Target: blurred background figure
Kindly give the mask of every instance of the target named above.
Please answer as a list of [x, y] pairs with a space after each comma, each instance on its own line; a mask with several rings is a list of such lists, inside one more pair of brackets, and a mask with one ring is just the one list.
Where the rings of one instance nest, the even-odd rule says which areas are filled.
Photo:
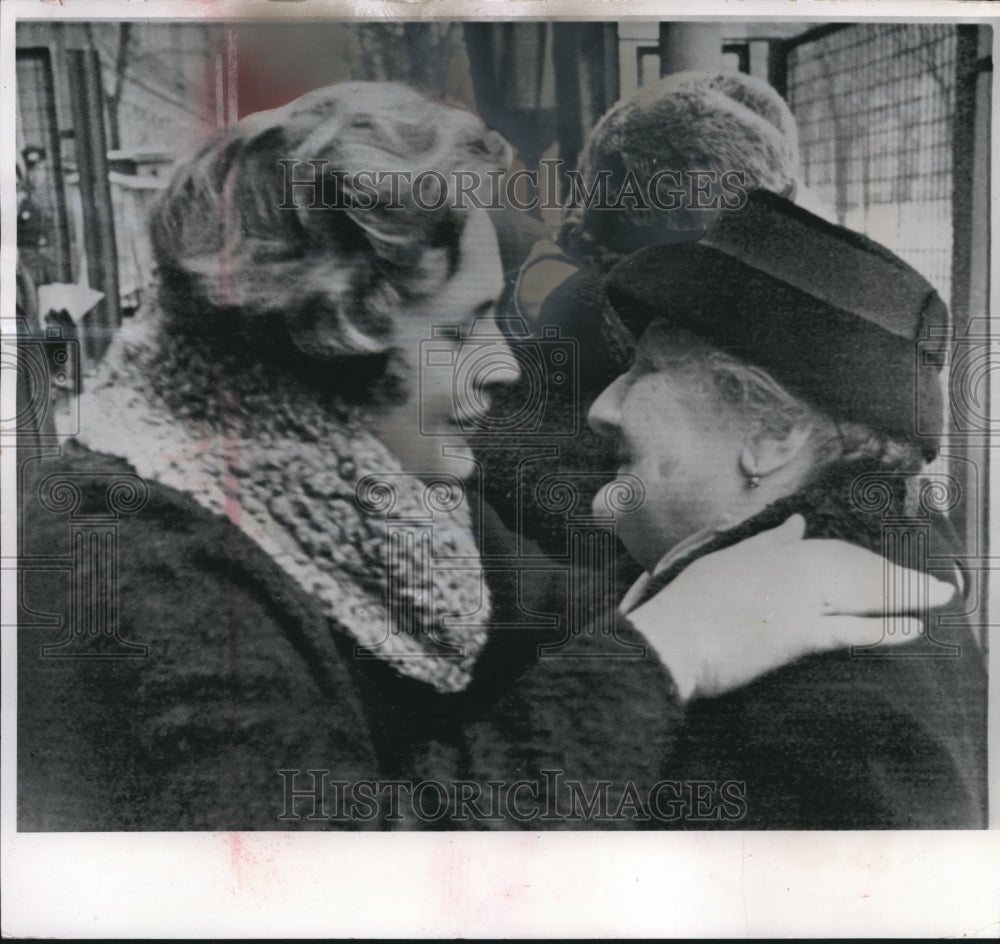
[[21, 261], [29, 270], [36, 285], [41, 285], [56, 281], [55, 261], [52, 255], [53, 241], [52, 223], [39, 197], [39, 192], [46, 184], [46, 149], [36, 146], [28, 146], [23, 149], [21, 155], [23, 162], [18, 164], [17, 187], [18, 218], [17, 233], [17, 244]]
[[[577, 508], [587, 508], [600, 483], [589, 473], [614, 469], [613, 456], [582, 420], [596, 396], [631, 360], [632, 340], [604, 299], [604, 275], [621, 256], [643, 245], [697, 238], [725, 206], [739, 205], [749, 189], [764, 189], [793, 198], [798, 188], [798, 142], [794, 118], [783, 100], [766, 82], [740, 73], [690, 73], [679, 73], [643, 87], [613, 107], [596, 125], [585, 144], [580, 171], [585, 189], [596, 189], [603, 177], [601, 197], [591, 206], [570, 206], [555, 239], [538, 242], [510, 285], [502, 312], [518, 317], [528, 328], [527, 346], [553, 331], [573, 344], [577, 359], [577, 385], [555, 384], [546, 376], [546, 408], [538, 438], [558, 446], [558, 457], [536, 460], [518, 470], [496, 462], [487, 468], [486, 496], [511, 525], [520, 512], [526, 532], [551, 553], [560, 553], [566, 542], [565, 517], [550, 512], [539, 502], [538, 482], [555, 473], [563, 475], [581, 491]], [[504, 390], [497, 407], [512, 409], [535, 393], [525, 388], [532, 376], [525, 372], [520, 385]], [[623, 191], [631, 180], [639, 182], [641, 206]], [[654, 193], [659, 205], [649, 199], [648, 185], [659, 177]], [[635, 576], [626, 561], [625, 586]]]

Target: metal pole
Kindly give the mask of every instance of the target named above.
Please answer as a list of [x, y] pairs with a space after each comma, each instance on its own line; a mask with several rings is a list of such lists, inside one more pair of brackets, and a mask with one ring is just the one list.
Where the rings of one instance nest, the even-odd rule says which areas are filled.
[[93, 50], [70, 50], [67, 54], [80, 183], [89, 284], [104, 294], [104, 298], [86, 318], [85, 341], [88, 357], [93, 362], [102, 356], [120, 322], [120, 308], [116, 240], [108, 170], [102, 87], [98, 54]]
[[682, 23], [670, 22], [660, 24], [659, 40], [660, 54], [660, 76], [688, 70], [715, 71], [722, 67], [722, 35], [721, 26], [707, 23]]

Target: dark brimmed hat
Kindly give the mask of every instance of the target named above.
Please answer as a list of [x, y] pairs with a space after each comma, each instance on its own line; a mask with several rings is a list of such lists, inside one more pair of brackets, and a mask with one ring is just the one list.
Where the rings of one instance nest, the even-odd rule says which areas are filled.
[[921, 355], [919, 340], [944, 333], [948, 325], [948, 310], [932, 286], [909, 265], [873, 240], [828, 222], [776, 195], [753, 191], [742, 209], [723, 213], [701, 239], [683, 244], [648, 246], [621, 260], [610, 272], [607, 285], [609, 301], [636, 336], [655, 318], [662, 318], [692, 332], [725, 351], [768, 371], [776, 380], [839, 420], [864, 423], [875, 429], [918, 444], [930, 460], [936, 453], [945, 423], [939, 359]]

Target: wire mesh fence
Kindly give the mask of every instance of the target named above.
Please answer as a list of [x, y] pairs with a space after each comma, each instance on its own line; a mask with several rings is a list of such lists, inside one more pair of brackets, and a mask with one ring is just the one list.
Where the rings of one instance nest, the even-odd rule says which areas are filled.
[[947, 301], [950, 297], [952, 256], [953, 130], [956, 64], [956, 26], [946, 24], [869, 24], [845, 26], [795, 46], [788, 55], [788, 100], [799, 124], [803, 180], [835, 213], [839, 222], [886, 244], [925, 275]]

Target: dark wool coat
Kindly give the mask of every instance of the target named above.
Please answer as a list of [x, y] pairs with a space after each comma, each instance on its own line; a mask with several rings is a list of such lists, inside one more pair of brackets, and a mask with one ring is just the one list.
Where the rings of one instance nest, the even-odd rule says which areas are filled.
[[[612, 633], [576, 634], [572, 646], [539, 659], [539, 645], [565, 641], [565, 622], [542, 632], [527, 627], [525, 612], [565, 613], [565, 584], [540, 572], [533, 580], [509, 570], [490, 573], [495, 625], [467, 691], [446, 696], [374, 659], [358, 659], [353, 639], [325, 618], [314, 601], [239, 529], [180, 493], [151, 481], [145, 509], [118, 515], [119, 630], [122, 639], [149, 646], [145, 659], [43, 658], [41, 650], [65, 638], [70, 606], [68, 515], [46, 510], [38, 500], [38, 480], [58, 470], [75, 478], [82, 492], [77, 514], [106, 512], [104, 474], [131, 471], [124, 462], [67, 445], [60, 460], [23, 460], [22, 578], [18, 655], [18, 829], [25, 830], [136, 830], [382, 828], [890, 827], [983, 825], [985, 813], [985, 676], [981, 652], [963, 625], [940, 629], [964, 647], [958, 659], [853, 659], [843, 652], [803, 659], [722, 697], [692, 702], [684, 715], [668, 673], [651, 653], [633, 654], [643, 641], [624, 619]], [[309, 773], [290, 781], [278, 771], [325, 771], [326, 779], [355, 783], [430, 780], [445, 785], [450, 808], [441, 815], [414, 816], [411, 807], [361, 803], [343, 817], [329, 788], [315, 818], [312, 798], [287, 795], [314, 785]], [[827, 504], [821, 490], [780, 504], [716, 543], [721, 547], [803, 511], [813, 534], [848, 538], [872, 546], [878, 528]], [[504, 531], [487, 513], [483, 540], [502, 541]]]
[[[930, 627], [934, 642], [922, 637], [873, 657], [838, 651], [801, 658], [721, 696], [695, 698], [682, 710], [651, 651], [645, 659], [600, 658], [599, 652], [617, 650], [603, 634], [584, 635], [586, 658], [535, 660], [469, 728], [472, 746], [489, 733], [509, 746], [508, 768], [538, 784], [537, 812], [523, 821], [530, 828], [706, 828], [777, 829], [964, 828], [986, 826], [986, 678], [984, 654], [962, 616], [967, 602], [957, 599]], [[850, 487], [863, 468], [844, 468], [728, 532], [653, 579], [644, 599], [654, 599], [690, 561], [782, 523], [796, 511], [806, 516], [808, 537], [837, 537], [876, 551], [881, 550], [883, 514], [865, 511], [849, 498]], [[937, 575], [948, 580], [954, 546], [944, 527], [933, 528], [928, 553], [949, 565]], [[494, 750], [474, 772], [483, 779], [502, 774], [488, 765], [499, 755]], [[616, 629], [621, 640], [638, 639], [624, 617]]]
[[[359, 658], [354, 638], [325, 617], [316, 601], [229, 519], [208, 512], [187, 495], [150, 480], [148, 501], [139, 513], [117, 515], [118, 632], [124, 642], [149, 647], [144, 658], [110, 658], [41, 652], [64, 641], [71, 625], [70, 524], [79, 515], [108, 515], [107, 484], [117, 475], [134, 478], [134, 469], [124, 461], [67, 443], [60, 458], [28, 458], [34, 450], [25, 439], [22, 463], [20, 618], [18, 640], [18, 828], [22, 830], [200, 830], [447, 827], [448, 819], [411, 821], [405, 802], [397, 815], [387, 803], [346, 805], [329, 785], [313, 819], [313, 798], [287, 795], [289, 790], [307, 791], [317, 783], [307, 771], [325, 771], [326, 780], [352, 783], [434, 780], [448, 785], [469, 775], [464, 716], [478, 713], [534, 653], [534, 637], [493, 647], [483, 682], [458, 695], [443, 695], [376, 658]], [[550, 573], [520, 580], [514, 571], [489, 574], [497, 623], [511, 625], [525, 621], [520, 605], [558, 612]], [[50, 510], [40, 499], [41, 482], [54, 474], [80, 488], [80, 504]], [[491, 547], [511, 539], [490, 513], [483, 515]], [[479, 750], [492, 751], [499, 732], [480, 738]], [[87, 643], [87, 651], [106, 655], [100, 635]]]
[[149, 502], [138, 515], [119, 514], [117, 579], [120, 637], [127, 642], [149, 646], [143, 658], [52, 658], [40, 650], [62, 640], [68, 630], [71, 586], [68, 570], [37, 570], [45, 558], [65, 558], [70, 552], [68, 517], [43, 508], [33, 481], [58, 470], [77, 482], [83, 493], [80, 510], [100, 513], [109, 474], [131, 472], [123, 461], [65, 446], [66, 459], [27, 463], [23, 498], [21, 613], [18, 660], [18, 827], [23, 830], [132, 830], [289, 828], [297, 824], [278, 821], [283, 802], [280, 769], [331, 768], [347, 779], [377, 776], [377, 759], [360, 699], [316, 603], [227, 519], [208, 513], [185, 495], [149, 482]]

